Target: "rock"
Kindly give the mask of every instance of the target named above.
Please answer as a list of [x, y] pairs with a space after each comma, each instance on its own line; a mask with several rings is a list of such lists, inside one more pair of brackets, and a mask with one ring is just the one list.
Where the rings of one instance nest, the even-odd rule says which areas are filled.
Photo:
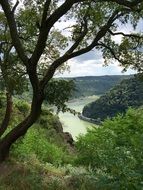
[[58, 134], [62, 136], [62, 137], [65, 142], [66, 143], [73, 147], [74, 145], [74, 141], [71, 134], [68, 132], [63, 132], [63, 128], [62, 124], [59, 120], [55, 120], [54, 123], [54, 128]]
[[63, 132], [64, 140], [65, 138], [66, 143], [70, 144], [70, 146], [74, 146], [74, 141], [71, 134], [68, 132]]
[[63, 128], [61, 122], [59, 120], [55, 120], [54, 125], [54, 127], [57, 133], [63, 133]]

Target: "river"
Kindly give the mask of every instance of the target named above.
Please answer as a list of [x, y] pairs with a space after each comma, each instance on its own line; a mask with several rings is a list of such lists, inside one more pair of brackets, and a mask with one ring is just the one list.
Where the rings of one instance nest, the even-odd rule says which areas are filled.
[[[92, 128], [90, 127], [95, 126], [95, 124], [92, 124], [88, 122], [82, 120], [77, 117], [79, 116], [74, 116], [74, 115], [68, 112], [64, 113], [60, 112], [59, 115], [60, 120], [63, 126], [64, 133], [65, 132], [69, 132], [72, 136], [74, 140], [81, 134], [85, 134], [87, 132], [87, 128]], [[84, 106], [89, 103], [96, 100], [99, 97], [97, 96], [88, 96], [90, 97], [86, 97], [70, 101], [68, 104], [68, 107], [75, 110], [75, 111], [80, 112], [81, 112]]]

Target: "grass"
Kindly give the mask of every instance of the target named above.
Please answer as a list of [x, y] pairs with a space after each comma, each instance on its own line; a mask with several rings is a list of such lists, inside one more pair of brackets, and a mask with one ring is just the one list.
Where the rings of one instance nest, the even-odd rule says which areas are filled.
[[25, 162], [18, 162], [14, 160], [12, 160], [8, 161], [0, 165], [0, 190], [86, 190], [95, 190], [95, 188], [90, 188], [92, 187], [89, 182], [87, 176], [87, 171], [83, 168], [78, 167], [74, 167], [70, 165], [67, 165], [56, 167], [53, 165], [48, 163], [46, 164], [42, 164], [34, 155], [33, 158], [29, 159], [29, 161]]

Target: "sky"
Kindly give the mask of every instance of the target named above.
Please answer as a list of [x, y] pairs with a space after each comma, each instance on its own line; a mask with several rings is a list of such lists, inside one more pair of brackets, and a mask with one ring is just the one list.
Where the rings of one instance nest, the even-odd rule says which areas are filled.
[[[137, 72], [129, 68], [126, 72], [122, 72], [123, 70], [123, 69], [119, 64], [117, 61], [111, 62], [108, 66], [104, 66], [104, 61], [100, 52], [93, 50], [85, 54], [75, 58], [68, 61], [68, 63], [70, 67], [70, 72], [68, 71], [66, 71], [62, 74], [57, 75], [60, 77], [68, 77], [87, 76], [94, 76], [111, 75], [127, 75], [134, 74]], [[121, 31], [125, 33], [129, 33], [134, 29], [130, 25], [122, 27]], [[136, 29], [138, 32], [142, 32], [143, 30], [143, 21], [140, 21]], [[121, 36], [117, 36], [113, 38], [116, 42], [120, 42], [121, 40]]]
[[[75, 58], [68, 61], [68, 65], [70, 66], [70, 73], [69, 71], [65, 71], [64, 73], [56, 75], [59, 77], [68, 77], [87, 76], [93, 76], [112, 75], [126, 75], [135, 74], [136, 72], [135, 70], [129, 69], [126, 72], [122, 73], [123, 69], [119, 64], [117, 61], [112, 62], [107, 65], [109, 66], [104, 66], [104, 61], [102, 57], [102, 54], [96, 50], [97, 51], [93, 50], [85, 54]], [[125, 33], [130, 33], [134, 30], [131, 25], [128, 24], [127, 26], [123, 25], [120, 27], [119, 31], [121, 31]], [[138, 25], [136, 29], [137, 32], [143, 32], [143, 19]], [[66, 23], [66, 26], [60, 24], [59, 25], [57, 24], [58, 29], [61, 29], [68, 26], [69, 25], [71, 25], [75, 22], [71, 21], [69, 22], [71, 23]], [[115, 36], [114, 39], [117, 43], [120, 43], [121, 41], [121, 36]]]
[[125, 75], [134, 74], [135, 72], [134, 70], [130, 69], [127, 70], [127, 72], [122, 73], [123, 68], [119, 66], [119, 63], [117, 62], [111, 63], [107, 66], [102, 66], [104, 65], [104, 61], [101, 55], [92, 51], [88, 53], [81, 56], [80, 57], [69, 60], [68, 63], [70, 67], [70, 71], [66, 71], [62, 74], [58, 74], [58, 77], [69, 77], [86, 76], [94, 76], [111, 75]]

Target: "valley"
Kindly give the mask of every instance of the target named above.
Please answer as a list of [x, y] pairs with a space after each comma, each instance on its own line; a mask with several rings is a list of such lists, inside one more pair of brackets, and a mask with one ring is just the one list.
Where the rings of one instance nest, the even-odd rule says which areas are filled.
[[[68, 112], [64, 113], [60, 112], [59, 115], [59, 117], [63, 127], [63, 129], [65, 132], [69, 132], [72, 136], [74, 140], [81, 134], [85, 134], [87, 132], [87, 128], [91, 128], [91, 127], [96, 125], [82, 120], [76, 115], [74, 115]], [[92, 95], [94, 96], [90, 96], [82, 98], [72, 100], [68, 103], [68, 107], [75, 110], [76, 111], [81, 113], [83, 108], [85, 105], [98, 99], [100, 97], [98, 96]]]

